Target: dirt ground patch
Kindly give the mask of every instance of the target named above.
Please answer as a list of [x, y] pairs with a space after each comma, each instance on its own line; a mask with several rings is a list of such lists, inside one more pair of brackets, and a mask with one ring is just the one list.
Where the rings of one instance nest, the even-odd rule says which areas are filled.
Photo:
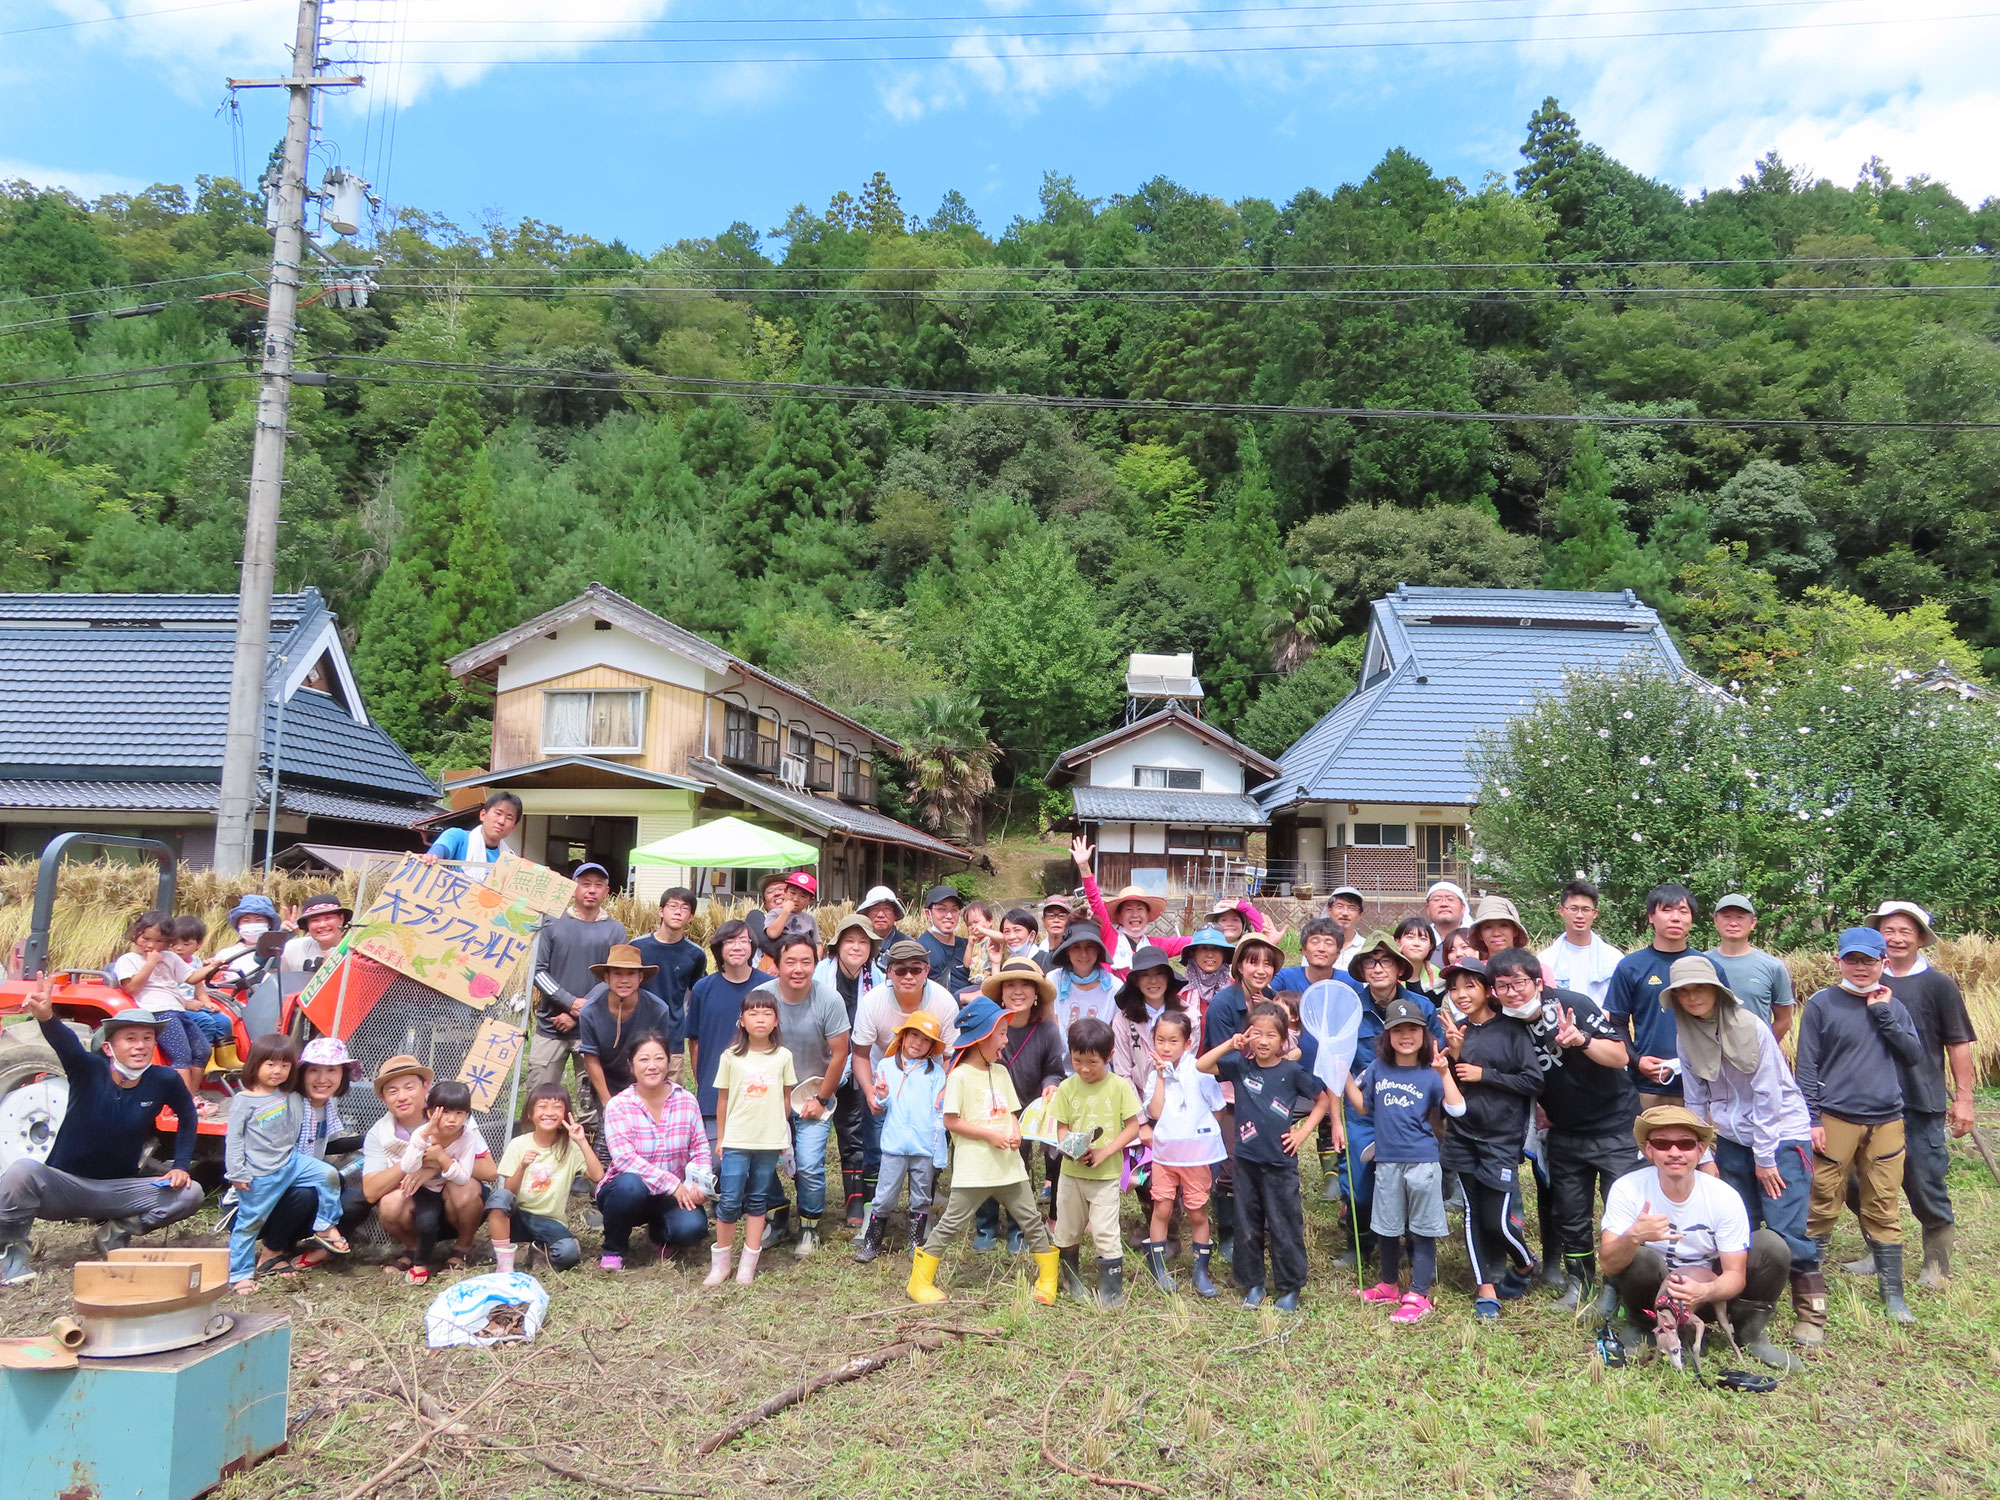
[[[1880, 1320], [1872, 1284], [1836, 1275], [1827, 1349], [1771, 1396], [1723, 1395], [1659, 1365], [1615, 1373], [1599, 1366], [1587, 1327], [1557, 1313], [1539, 1290], [1491, 1329], [1471, 1321], [1462, 1247], [1444, 1245], [1437, 1313], [1415, 1329], [1395, 1328], [1353, 1298], [1354, 1274], [1335, 1267], [1334, 1217], [1307, 1165], [1312, 1274], [1304, 1312], [1294, 1319], [1155, 1292], [1132, 1257], [1123, 1312], [1033, 1305], [1026, 1292], [1027, 1260], [955, 1250], [945, 1263], [951, 1301], [921, 1313], [905, 1300], [901, 1235], [872, 1267], [853, 1264], [843, 1229], [810, 1261], [778, 1248], [753, 1287], [700, 1288], [707, 1255], [610, 1276], [594, 1270], [596, 1235], [585, 1229], [586, 1267], [542, 1278], [552, 1295], [548, 1325], [532, 1346], [432, 1354], [423, 1348], [423, 1313], [439, 1287], [409, 1288], [367, 1263], [266, 1284], [251, 1305], [293, 1315], [290, 1452], [228, 1482], [223, 1497], [350, 1496], [424, 1434], [414, 1402], [449, 1428], [371, 1493], [388, 1500], [495, 1496], [1077, 1496], [1114, 1493], [1057, 1472], [1039, 1456], [1045, 1411], [1050, 1448], [1069, 1465], [1191, 1496], [1663, 1497], [1969, 1496], [1992, 1493], [2000, 1376], [2000, 1195], [1970, 1148], [1959, 1148], [1951, 1180], [1962, 1211], [1957, 1276], [1948, 1295], [1911, 1294], [1921, 1325], [1904, 1333]], [[708, 1458], [695, 1452], [705, 1436], [778, 1391], [932, 1323], [983, 1330], [806, 1399]], [[69, 1265], [89, 1250], [82, 1229], [41, 1226], [38, 1281], [0, 1293], [5, 1332], [34, 1332], [67, 1306]], [[1850, 1221], [1835, 1238], [1842, 1259], [1862, 1248]], [[177, 1238], [214, 1243], [206, 1214]]]

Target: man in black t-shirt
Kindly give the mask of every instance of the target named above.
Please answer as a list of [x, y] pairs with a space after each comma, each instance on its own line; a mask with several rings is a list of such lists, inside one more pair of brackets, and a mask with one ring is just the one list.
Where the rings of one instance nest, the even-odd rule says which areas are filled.
[[[1916, 1285], [1924, 1290], [1941, 1290], [1949, 1277], [1955, 1215], [1946, 1180], [1949, 1158], [1948, 1137], [1964, 1136], [1973, 1127], [1975, 1072], [1972, 1050], [1976, 1037], [1961, 990], [1952, 977], [1929, 965], [1922, 951], [1936, 942], [1927, 911], [1910, 902], [1886, 901], [1865, 922], [1881, 934], [1887, 953], [1882, 979], [1909, 1013], [1922, 1044], [1923, 1058], [1913, 1066], [1897, 1064], [1904, 1100], [1905, 1144], [1903, 1192], [1923, 1229], [1923, 1268]], [[1858, 1189], [1850, 1184], [1849, 1195], [1858, 1199]], [[1872, 1259], [1862, 1264], [1864, 1272], [1873, 1269]], [[1953, 1077], [1948, 1091], [1946, 1063]]]
[[644, 963], [638, 947], [621, 943], [612, 948], [604, 962], [589, 966], [600, 982], [590, 991], [578, 1013], [575, 1043], [599, 1108], [633, 1083], [629, 1057], [640, 1036], [669, 1036], [670, 1017], [666, 1005], [643, 987], [656, 975], [654, 965]]
[[687, 996], [694, 983], [708, 971], [708, 953], [686, 934], [697, 905], [693, 891], [679, 886], [665, 890], [660, 899], [658, 924], [652, 933], [633, 940], [644, 963], [655, 967], [657, 972], [645, 981], [643, 988], [665, 1005], [670, 1020], [670, 1044], [677, 1053], [685, 1026]]
[[1544, 1221], [1544, 1246], [1560, 1254], [1565, 1279], [1558, 1307], [1571, 1311], [1592, 1291], [1597, 1277], [1592, 1199], [1607, 1195], [1616, 1178], [1645, 1164], [1631, 1133], [1638, 1111], [1638, 1093], [1629, 1074], [1629, 1047], [1602, 1008], [1583, 993], [1543, 985], [1540, 961], [1525, 949], [1509, 949], [1495, 955], [1489, 966], [1505, 1014], [1515, 1014], [1510, 1002], [1523, 979], [1534, 984], [1542, 1013], [1530, 1025], [1545, 1078], [1538, 1106], [1547, 1183], [1538, 1175], [1538, 1210]]

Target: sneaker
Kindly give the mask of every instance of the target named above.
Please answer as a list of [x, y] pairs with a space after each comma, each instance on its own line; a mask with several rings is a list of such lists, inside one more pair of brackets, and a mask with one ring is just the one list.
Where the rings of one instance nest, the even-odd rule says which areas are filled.
[[624, 1267], [624, 1260], [622, 1255], [608, 1253], [600, 1255], [599, 1270], [613, 1272], [622, 1271]]
[[1390, 1315], [1390, 1321], [1400, 1324], [1416, 1323], [1432, 1310], [1432, 1305], [1428, 1298], [1416, 1292], [1412, 1292], [1405, 1295], [1401, 1300], [1400, 1306]]
[[126, 1247], [132, 1238], [134, 1231], [133, 1221], [125, 1219], [108, 1221], [97, 1226], [92, 1237], [92, 1243], [100, 1259], [106, 1258], [113, 1251]]
[[603, 1217], [600, 1211], [593, 1206], [585, 1209], [583, 1217], [586, 1227], [601, 1232], [604, 1226]]
[[25, 1243], [15, 1242], [0, 1250], [0, 1286], [10, 1286], [24, 1284], [35, 1279], [38, 1273], [32, 1265], [28, 1247]]
[[1356, 1295], [1366, 1302], [1395, 1304], [1402, 1301], [1402, 1295], [1396, 1285], [1384, 1282], [1364, 1290], [1357, 1291]]

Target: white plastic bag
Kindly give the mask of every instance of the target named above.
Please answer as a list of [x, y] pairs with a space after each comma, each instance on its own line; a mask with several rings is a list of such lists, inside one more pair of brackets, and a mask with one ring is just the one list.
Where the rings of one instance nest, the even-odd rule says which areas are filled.
[[[482, 1274], [453, 1284], [438, 1295], [426, 1314], [427, 1339], [431, 1349], [460, 1345], [489, 1346], [503, 1342], [532, 1340], [543, 1323], [548, 1304], [548, 1294], [535, 1277], [521, 1272]], [[500, 1314], [501, 1330], [494, 1330], [495, 1314]], [[518, 1332], [507, 1326], [518, 1316]]]

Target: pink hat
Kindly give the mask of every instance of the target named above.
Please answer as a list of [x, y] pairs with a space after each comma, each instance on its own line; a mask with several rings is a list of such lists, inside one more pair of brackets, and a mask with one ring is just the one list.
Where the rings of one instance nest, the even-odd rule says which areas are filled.
[[306, 1043], [300, 1054], [300, 1066], [338, 1066], [344, 1069], [350, 1082], [357, 1081], [362, 1077], [362, 1065], [351, 1057], [343, 1042], [333, 1037], [319, 1037]]

